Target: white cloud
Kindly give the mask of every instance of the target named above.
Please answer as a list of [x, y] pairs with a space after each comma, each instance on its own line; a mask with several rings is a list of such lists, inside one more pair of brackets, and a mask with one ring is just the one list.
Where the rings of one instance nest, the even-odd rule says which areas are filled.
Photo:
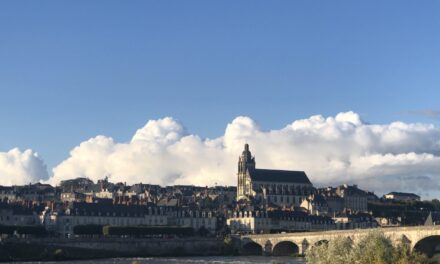
[[181, 184], [208, 185], [219, 184], [236, 185], [237, 161], [245, 142], [249, 143], [257, 162], [257, 167], [294, 170], [304, 170], [316, 186], [334, 185], [342, 183], [358, 183], [360, 187], [381, 193], [393, 190], [414, 192], [424, 195], [439, 195], [440, 169], [440, 129], [431, 124], [393, 122], [389, 124], [371, 124], [364, 122], [358, 114], [353, 112], [344, 112], [332, 117], [325, 117], [318, 115], [305, 119], [295, 121], [281, 129], [273, 130], [262, 130], [255, 121], [248, 117], [240, 116], [227, 125], [223, 136], [213, 139], [204, 139], [187, 131], [181, 123], [170, 117], [148, 121], [146, 125], [137, 131], [130, 142], [119, 143], [107, 136], [98, 136], [81, 143], [71, 151], [70, 157], [54, 168], [50, 183], [57, 183], [65, 178], [86, 177], [96, 180], [108, 175], [112, 181], [120, 181], [130, 183], [144, 182], [164, 185]]
[[0, 152], [0, 185], [22, 185], [41, 180], [44, 180], [48, 178], [47, 168], [42, 160], [38, 155], [38, 154], [29, 149], [22, 152], [18, 148], [14, 148], [7, 152]]

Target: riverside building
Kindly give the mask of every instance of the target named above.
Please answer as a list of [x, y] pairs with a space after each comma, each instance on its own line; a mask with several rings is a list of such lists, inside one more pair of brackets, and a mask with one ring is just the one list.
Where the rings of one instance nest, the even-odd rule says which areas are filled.
[[310, 215], [304, 212], [298, 211], [283, 211], [279, 210], [275, 211], [245, 211], [239, 211], [229, 212], [227, 223], [232, 233], [251, 234], [262, 233], [279, 232], [286, 231], [284, 232], [305, 231], [318, 231], [335, 229], [335, 223], [331, 218], [327, 217]]

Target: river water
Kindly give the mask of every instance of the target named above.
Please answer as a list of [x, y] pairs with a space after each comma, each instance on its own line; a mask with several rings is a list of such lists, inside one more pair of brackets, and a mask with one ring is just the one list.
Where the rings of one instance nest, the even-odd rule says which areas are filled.
[[[76, 261], [72, 261], [62, 262], [63, 263], [86, 264], [90, 264], [94, 263], [103, 264], [107, 263], [112, 264], [181, 264], [196, 264], [208, 263], [219, 264], [263, 264], [267, 263], [272, 264], [306, 264], [306, 262], [303, 258], [283, 257], [274, 257], [252, 256], [235, 256], [231, 257], [217, 256], [213, 256], [209, 257], [174, 257], [152, 258], [125, 258], [103, 259], [98, 260]], [[59, 264], [60, 262], [23, 262], [26, 264], [31, 264], [42, 263], [46, 264], [51, 263], [55, 263]]]

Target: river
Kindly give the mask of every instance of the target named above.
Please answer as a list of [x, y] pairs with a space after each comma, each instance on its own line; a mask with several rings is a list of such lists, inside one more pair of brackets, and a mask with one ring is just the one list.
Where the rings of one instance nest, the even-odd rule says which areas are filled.
[[[236, 256], [232, 257], [216, 256], [212, 256], [210, 257], [171, 257], [155, 258], [122, 258], [106, 259], [82, 261], [69, 261], [67, 263], [82, 264], [95, 264], [93, 263], [103, 264], [107, 263], [112, 264], [181, 264], [205, 263], [222, 264], [262, 264], [266, 263], [275, 264], [306, 264], [306, 262], [303, 258], [283, 257], [274, 257], [252, 256]], [[60, 263], [60, 262], [21, 262], [24, 264], [33, 264], [42, 263], [46, 264], [53, 263]], [[66, 264], [67, 262], [61, 262]], [[16, 263], [21, 263], [19, 262], [13, 262]]]

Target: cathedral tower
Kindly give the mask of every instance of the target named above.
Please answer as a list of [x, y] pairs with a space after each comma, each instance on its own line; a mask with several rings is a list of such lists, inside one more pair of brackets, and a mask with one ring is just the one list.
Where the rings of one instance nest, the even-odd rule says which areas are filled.
[[240, 157], [239, 156], [238, 167], [238, 172], [237, 177], [238, 175], [237, 194], [237, 200], [241, 197], [245, 196], [250, 193], [251, 189], [250, 182], [246, 180], [246, 174], [247, 170], [254, 170], [255, 168], [255, 157], [251, 157], [253, 156], [249, 150], [249, 145], [245, 143], [244, 149]]

